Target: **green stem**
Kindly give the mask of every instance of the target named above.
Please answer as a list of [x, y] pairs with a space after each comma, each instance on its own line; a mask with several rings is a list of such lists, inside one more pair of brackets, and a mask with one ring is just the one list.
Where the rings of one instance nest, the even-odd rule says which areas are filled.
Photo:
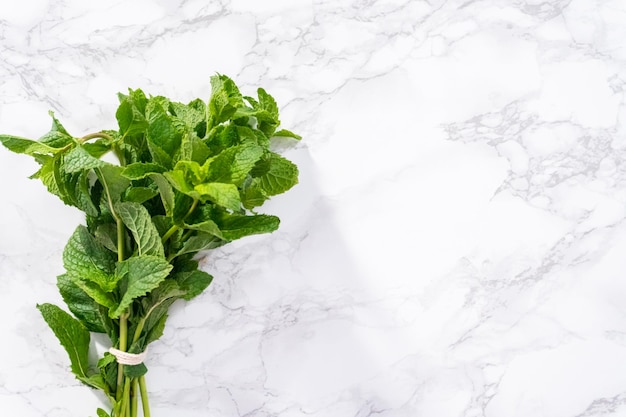
[[139, 384], [141, 396], [142, 405], [143, 413], [144, 417], [150, 417], [150, 410], [149, 406], [147, 388], [146, 389], [145, 375], [143, 375], [139, 377]]
[[[120, 331], [119, 346], [119, 350], [125, 352], [127, 348], [127, 340], [128, 324], [127, 320], [128, 316], [128, 313], [123, 313], [120, 317], [120, 323], [119, 321]], [[123, 364], [118, 363], [117, 387], [116, 396], [116, 400], [118, 401], [121, 399], [123, 382], [124, 381]], [[126, 386], [123, 387], [126, 389]]]
[[125, 409], [125, 413], [128, 417], [132, 417], [131, 411], [130, 392], [131, 382], [129, 377], [126, 377], [124, 382], [123, 401], [123, 408]]
[[103, 132], [95, 132], [97, 133], [93, 133], [86, 135], [79, 139], [80, 143], [96, 138], [102, 138], [106, 139], [110, 141], [114, 141], [114, 138], [108, 134]]
[[124, 259], [125, 253], [125, 228], [124, 224], [121, 219], [118, 218], [116, 221], [117, 227], [117, 240], [118, 258], [118, 262], [122, 262]]
[[163, 237], [162, 239], [162, 243], [165, 243], [179, 228], [177, 225], [173, 225], [166, 233]]
[[[125, 231], [123, 222], [118, 217], [117, 222], [117, 231], [118, 261], [121, 262], [124, 260], [125, 244]], [[126, 351], [127, 345], [128, 321], [127, 323], [128, 313], [124, 313], [120, 316], [119, 325], [120, 334], [119, 337], [119, 349], [122, 351]], [[122, 393], [123, 371], [123, 365], [118, 363], [117, 389], [116, 392], [116, 400], [120, 401]], [[124, 410], [122, 409], [121, 413], [123, 416]]]
[[[163, 237], [162, 239], [162, 243], [165, 243], [176, 231], [180, 229], [180, 227], [176, 225], [173, 225], [166, 233]], [[186, 218], [190, 216], [196, 208], [198, 204], [199, 200], [195, 199], [194, 199], [192, 204], [190, 208], [183, 218], [183, 223]]]
[[131, 399], [131, 417], [137, 417], [138, 415], [138, 395], [137, 397], [138, 382], [136, 378], [131, 379], [131, 384], [132, 384], [130, 393]]

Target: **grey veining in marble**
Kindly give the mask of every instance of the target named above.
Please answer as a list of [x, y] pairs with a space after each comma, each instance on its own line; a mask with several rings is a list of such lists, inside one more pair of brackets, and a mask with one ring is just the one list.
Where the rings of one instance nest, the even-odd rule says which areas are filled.
[[[0, 3], [0, 132], [36, 138], [49, 129], [49, 109], [77, 136], [115, 125], [116, 92], [137, 87], [184, 101], [209, 95], [209, 75], [227, 73], [248, 93], [263, 85], [281, 105], [283, 125], [305, 137], [297, 146], [280, 145], [301, 167], [301, 185], [265, 206], [283, 219], [279, 232], [236, 242], [206, 255], [201, 266], [216, 277], [209, 290], [193, 302], [175, 304], [163, 339], [150, 350], [148, 381], [154, 416], [210, 417], [626, 417], [626, 106], [626, 3], [620, 0], [363, 0], [83, 1], [26, 0]], [[92, 416], [103, 400], [71, 377], [65, 354], [34, 309], [35, 303], [61, 301], [54, 284], [64, 244], [81, 217], [27, 177], [35, 171], [35, 163], [0, 149], [0, 359], [0, 406], [3, 414], [25, 417]]]

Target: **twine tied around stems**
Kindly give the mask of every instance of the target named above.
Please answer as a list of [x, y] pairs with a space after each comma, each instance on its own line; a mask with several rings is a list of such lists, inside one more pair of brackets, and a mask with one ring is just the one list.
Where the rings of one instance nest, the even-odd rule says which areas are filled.
[[147, 355], [147, 349], [144, 351], [138, 354], [131, 353], [122, 351], [115, 348], [111, 347], [108, 352], [115, 356], [118, 363], [124, 365], [138, 365], [143, 363]]

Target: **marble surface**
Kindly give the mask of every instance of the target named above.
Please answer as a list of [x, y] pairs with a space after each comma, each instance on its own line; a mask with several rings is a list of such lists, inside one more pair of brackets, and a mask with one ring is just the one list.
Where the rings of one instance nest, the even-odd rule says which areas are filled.
[[[201, 264], [216, 277], [208, 292], [192, 302], [175, 304], [163, 340], [153, 345], [148, 363], [153, 416], [210, 417], [589, 417], [626, 416], [626, 105], [626, 4], [621, 0], [281, 0], [199, 0], [77, 1], [26, 0], [0, 3], [0, 132], [36, 137], [48, 130], [50, 108], [76, 136], [115, 126], [116, 93], [132, 86], [183, 101], [209, 95], [209, 76], [219, 71], [233, 77], [248, 94], [263, 85], [281, 105], [283, 125], [303, 135], [304, 141], [284, 151], [302, 167], [300, 185], [265, 207], [282, 218], [281, 230], [271, 235], [249, 238], [208, 254]], [[0, 149], [0, 413], [26, 417], [92, 416], [103, 399], [71, 377], [66, 356], [34, 308], [37, 302], [61, 302], [53, 282], [61, 270], [62, 247], [82, 217], [26, 177], [36, 170], [33, 161]]]

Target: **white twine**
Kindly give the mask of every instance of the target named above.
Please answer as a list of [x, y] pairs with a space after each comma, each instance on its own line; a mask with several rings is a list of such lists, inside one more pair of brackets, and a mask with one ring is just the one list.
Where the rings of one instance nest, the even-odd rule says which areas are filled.
[[111, 347], [108, 352], [115, 356], [118, 363], [124, 365], [138, 365], [144, 362], [147, 355], [147, 349], [141, 353], [137, 354], [126, 352]]

